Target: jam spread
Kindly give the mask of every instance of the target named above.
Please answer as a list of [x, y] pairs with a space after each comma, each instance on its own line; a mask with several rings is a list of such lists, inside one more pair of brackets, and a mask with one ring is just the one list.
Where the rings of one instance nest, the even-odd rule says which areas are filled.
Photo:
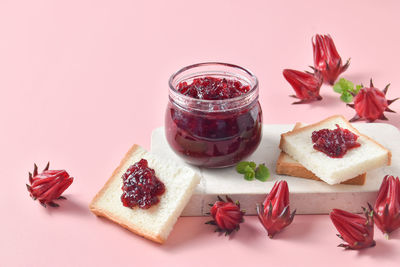
[[338, 124], [335, 124], [337, 128], [333, 130], [327, 129], [323, 129], [313, 132], [312, 135], [313, 148], [324, 153], [330, 157], [335, 158], [342, 158], [346, 154], [347, 150], [358, 147], [362, 144], [357, 142], [358, 136], [347, 129], [340, 128]]
[[121, 200], [124, 206], [132, 208], [137, 206], [144, 209], [147, 209], [159, 202], [158, 196], [162, 195], [165, 191], [165, 187], [163, 183], [156, 177], [154, 169], [148, 167], [148, 163], [146, 159], [141, 159], [140, 161], [129, 167], [127, 171], [122, 176], [123, 181], [123, 185], [122, 187], [123, 193], [121, 197]]
[[189, 84], [186, 82], [182, 82], [178, 84], [177, 89], [181, 94], [189, 96], [193, 98], [199, 99], [210, 100], [219, 100], [233, 98], [241, 95], [246, 93], [250, 90], [250, 86], [244, 85], [239, 81], [231, 79], [210, 77], [205, 77], [201, 78], [196, 78]]

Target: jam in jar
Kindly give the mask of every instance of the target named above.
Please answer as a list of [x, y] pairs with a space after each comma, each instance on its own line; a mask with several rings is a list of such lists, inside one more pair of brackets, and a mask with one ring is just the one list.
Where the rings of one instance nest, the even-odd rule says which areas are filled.
[[259, 145], [262, 135], [262, 114], [261, 107], [258, 101], [258, 80], [251, 72], [241, 67], [231, 64], [210, 62], [192, 65], [184, 68], [172, 75], [169, 81], [169, 101], [166, 112], [165, 121], [165, 132], [168, 143], [175, 153], [189, 163], [198, 166], [213, 168], [227, 167], [234, 165], [254, 152]]

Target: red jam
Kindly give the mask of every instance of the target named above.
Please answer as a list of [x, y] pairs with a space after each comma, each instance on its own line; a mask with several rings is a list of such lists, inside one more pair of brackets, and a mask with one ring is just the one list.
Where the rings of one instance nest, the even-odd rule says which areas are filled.
[[335, 158], [342, 158], [346, 154], [347, 150], [361, 146], [357, 141], [358, 136], [347, 129], [340, 128], [338, 124], [335, 124], [337, 128], [333, 130], [327, 129], [322, 129], [318, 131], [314, 131], [312, 134], [312, 142], [314, 143], [313, 148], [324, 153], [330, 157]]
[[196, 78], [189, 84], [186, 82], [180, 82], [177, 87], [177, 89], [181, 94], [189, 96], [193, 98], [199, 99], [210, 100], [219, 100], [233, 98], [241, 95], [248, 92], [250, 90], [250, 86], [247, 85], [245, 86], [239, 81], [231, 79], [210, 77], [203, 77], [201, 78]]
[[123, 193], [121, 197], [121, 200], [124, 206], [132, 208], [137, 206], [144, 209], [147, 209], [159, 202], [158, 196], [162, 195], [165, 191], [165, 187], [163, 183], [156, 177], [154, 169], [148, 167], [148, 163], [146, 159], [141, 159], [140, 161], [129, 167], [127, 171], [122, 176], [123, 181], [123, 185], [122, 187]]
[[[258, 83], [252, 82], [253, 89], [246, 83], [240, 81], [234, 76], [225, 75], [221, 78], [211, 77], [211, 75], [205, 75], [201, 77], [195, 77], [190, 83], [190, 78], [179, 82], [170, 92], [170, 100], [166, 111], [165, 124], [166, 137], [169, 144], [176, 154], [189, 163], [198, 166], [213, 168], [232, 166], [252, 154], [259, 145], [262, 134], [262, 113], [258, 98]], [[191, 97], [180, 102], [182, 95]]]

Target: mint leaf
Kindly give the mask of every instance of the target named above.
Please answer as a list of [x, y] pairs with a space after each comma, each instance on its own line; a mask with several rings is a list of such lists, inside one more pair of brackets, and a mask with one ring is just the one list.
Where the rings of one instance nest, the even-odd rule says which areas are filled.
[[254, 180], [255, 175], [255, 171], [249, 166], [246, 166], [245, 171], [246, 169], [246, 173], [244, 174], [244, 178], [249, 181]]
[[353, 90], [354, 88], [354, 84], [350, 81], [343, 78], [341, 78], [340, 81], [341, 81], [342, 87], [344, 91], [347, 90]]
[[236, 165], [236, 171], [241, 174], [245, 174], [247, 171], [246, 172], [246, 167], [248, 167], [254, 171], [256, 168], [256, 163], [252, 162], [244, 161], [240, 162]]
[[354, 91], [355, 94], [359, 94], [357, 93], [364, 87], [361, 85], [356, 85], [356, 89]]
[[264, 182], [265, 181], [269, 178], [270, 174], [269, 169], [264, 165], [266, 164], [260, 164], [256, 170], [255, 174], [255, 178], [259, 180]]
[[253, 167], [252, 169], [249, 165], [245, 167], [244, 170], [245, 174], [249, 172], [254, 172]]
[[356, 87], [351, 89], [352, 90], [348, 90], [354, 95], [356, 95], [360, 90], [363, 86], [361, 85], [356, 85]]
[[268, 168], [264, 165], [266, 164], [261, 164], [257, 167], [256, 163], [251, 161], [241, 161], [243, 162], [239, 162], [236, 166], [236, 171], [241, 174], [244, 174], [244, 179], [248, 180], [249, 181], [254, 180], [254, 177], [255, 178], [261, 181], [265, 181], [269, 178], [270, 174]]
[[256, 163], [254, 162], [249, 162], [249, 166], [254, 170], [256, 169]]
[[241, 161], [243, 162], [239, 162], [236, 166], [236, 171], [241, 174], [245, 174], [246, 173], [245, 169], [248, 165], [249, 166], [250, 163], [246, 161]]
[[343, 102], [348, 103], [352, 102], [353, 100], [353, 95], [355, 95], [359, 92], [362, 87], [361, 85], [356, 85], [355, 89], [354, 87], [354, 83], [353, 83], [350, 81], [343, 78], [342, 78], [333, 86], [333, 90], [336, 92], [341, 94], [340, 98]]
[[335, 84], [334, 83], [333, 89], [336, 93], [340, 93], [340, 95], [343, 91], [341, 84], [338, 82]]
[[353, 97], [350, 92], [346, 91], [342, 93], [341, 97], [340, 97], [343, 102], [348, 103], [352, 102], [353, 101]]
[[333, 90], [338, 93], [342, 94], [344, 92], [349, 91], [353, 91], [354, 89], [354, 84], [350, 81], [343, 78], [342, 78], [333, 86]]

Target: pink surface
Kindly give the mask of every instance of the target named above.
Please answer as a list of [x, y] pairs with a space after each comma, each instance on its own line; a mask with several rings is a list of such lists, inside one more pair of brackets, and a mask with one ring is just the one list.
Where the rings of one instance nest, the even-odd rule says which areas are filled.
[[[255, 217], [247, 217], [241, 231], [231, 239], [217, 236], [205, 222], [208, 218], [180, 218], [167, 243], [161, 246], [145, 240], [105, 220], [97, 218], [88, 211], [88, 203], [110, 175], [133, 142], [149, 148], [151, 129], [163, 125], [163, 115], [167, 100], [167, 81], [171, 73], [188, 64], [206, 61], [219, 61], [235, 63], [251, 69], [260, 79], [260, 98], [266, 123], [293, 123], [297, 121], [312, 122], [338, 112], [351, 119], [354, 111], [343, 104], [327, 85], [322, 88], [323, 101], [309, 105], [292, 106], [292, 90], [281, 74], [283, 68], [305, 69], [312, 64], [311, 36], [317, 33], [331, 33], [343, 60], [352, 57], [350, 68], [342, 75], [358, 83], [367, 83], [372, 76], [376, 86], [382, 88], [390, 81], [389, 98], [400, 96], [400, 78], [398, 70], [400, 39], [399, 1], [290, 1], [188, 1], [6, 1], [0, 1], [0, 144], [1, 208], [0, 246], [2, 266], [98, 266], [123, 265], [141, 266], [189, 264], [193, 266], [225, 266], [251, 264], [274, 266], [347, 266], [351, 264], [366, 266], [397, 266], [400, 259], [400, 230], [388, 242], [376, 228], [377, 247], [360, 251], [346, 251], [336, 246], [340, 241], [328, 216], [296, 216], [293, 224], [273, 240], [269, 240]], [[66, 169], [76, 180], [65, 194], [68, 198], [59, 209], [45, 209], [28, 197], [25, 186], [35, 161], [42, 169], [49, 159], [54, 169]], [[400, 114], [388, 114], [391, 123], [400, 128]], [[400, 112], [400, 101], [390, 107]]]

